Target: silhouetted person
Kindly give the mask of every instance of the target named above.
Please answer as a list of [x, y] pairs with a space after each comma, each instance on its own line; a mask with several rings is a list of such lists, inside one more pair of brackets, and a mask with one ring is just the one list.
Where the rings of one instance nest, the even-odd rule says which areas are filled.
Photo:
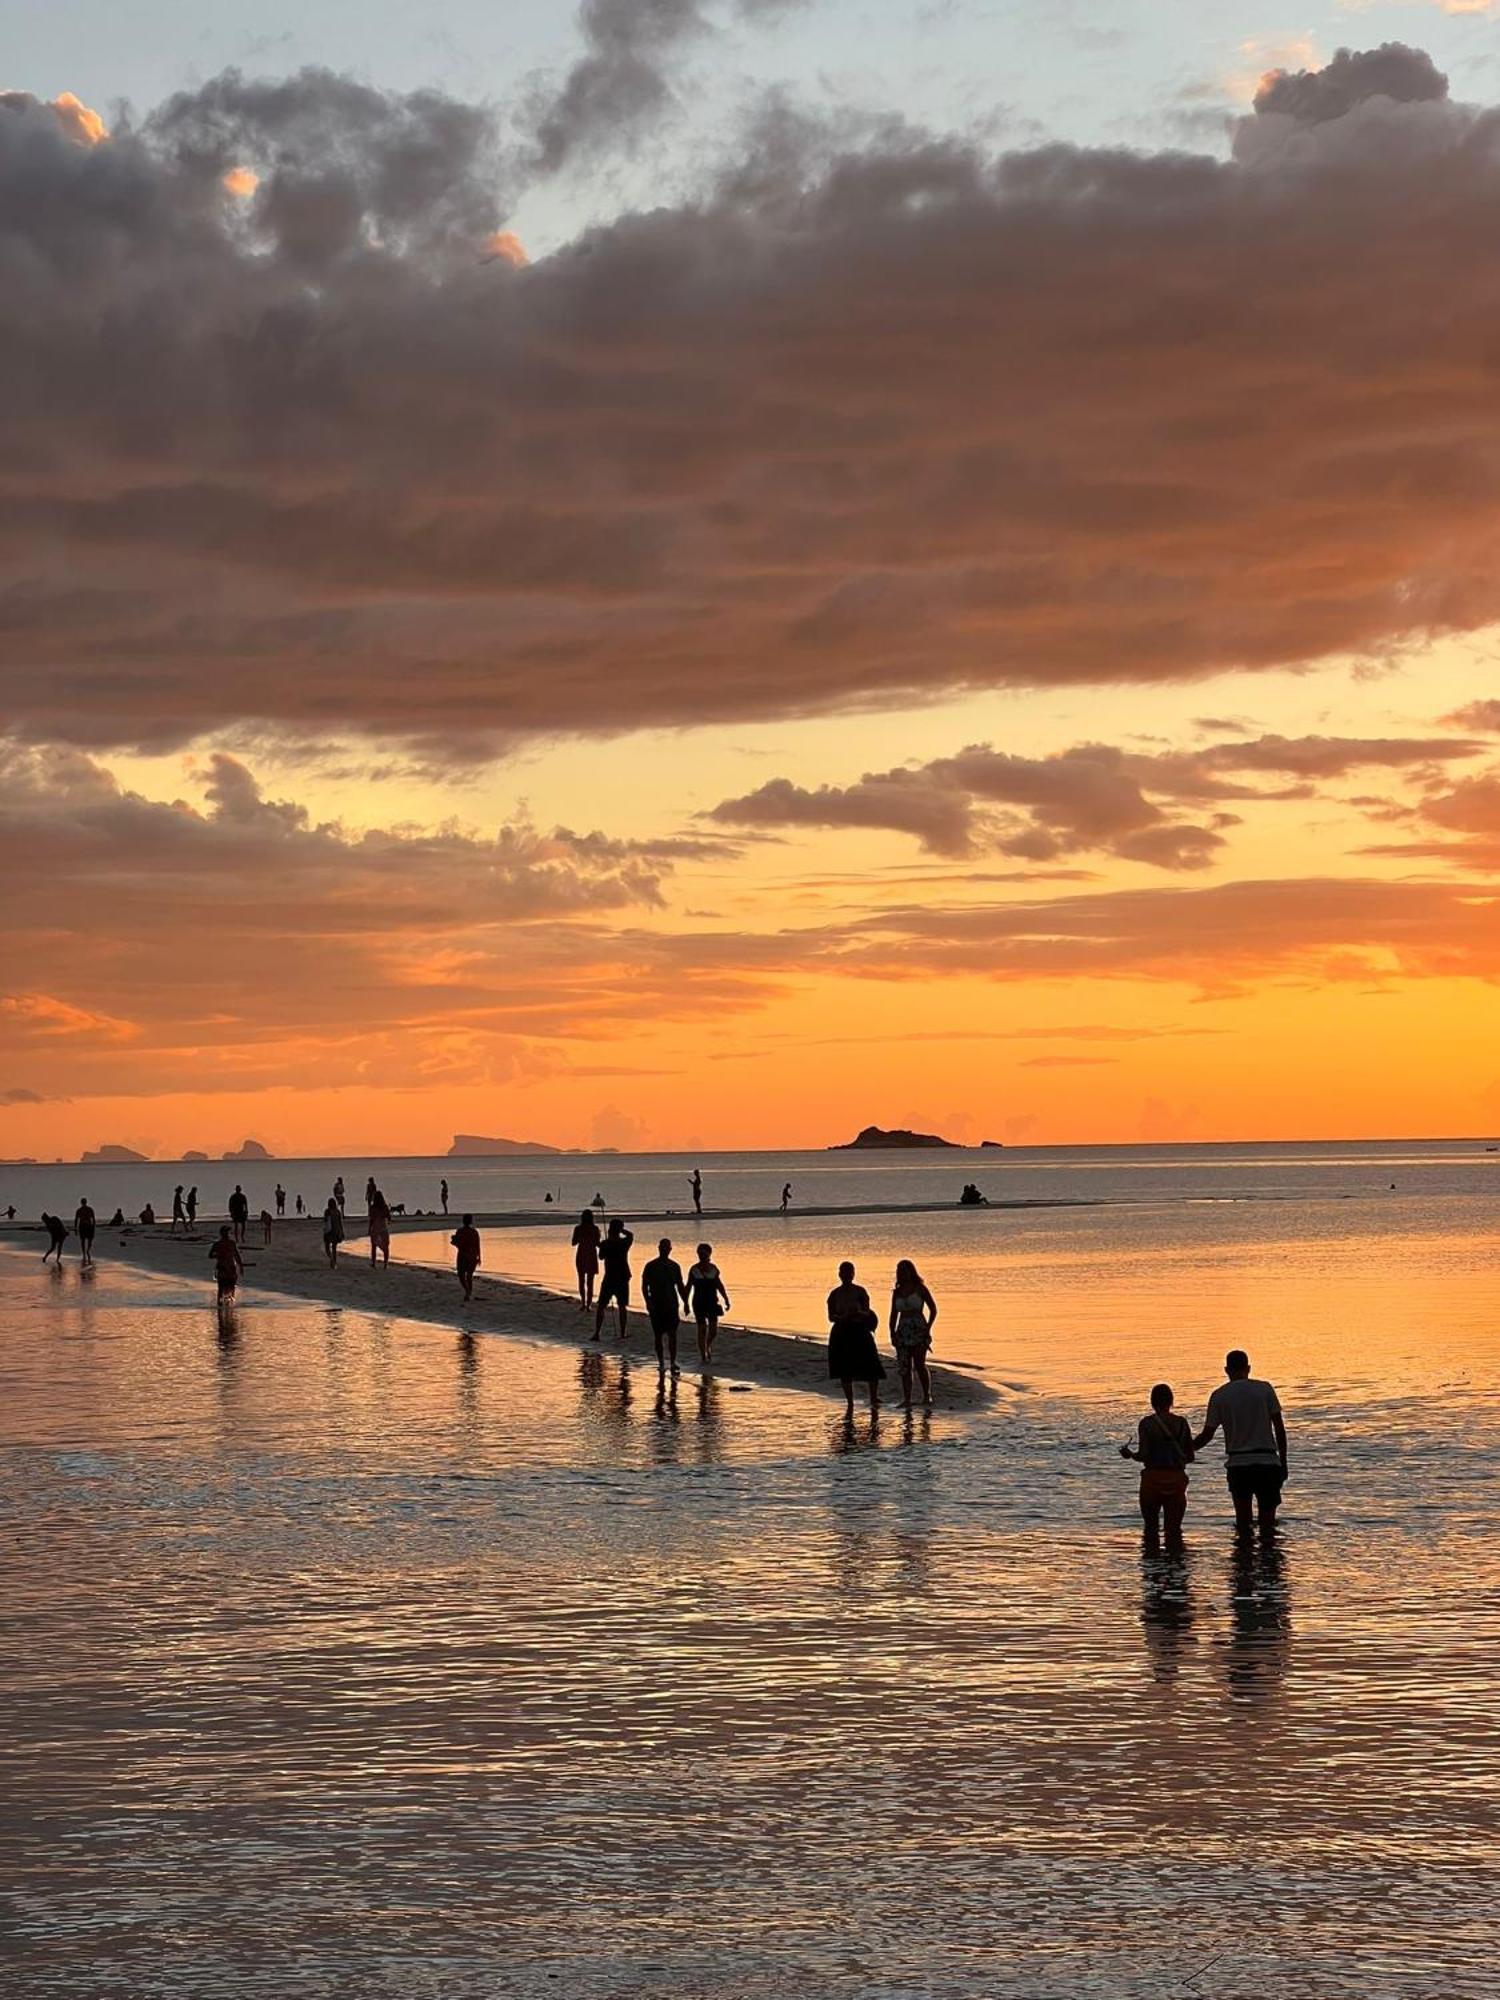
[[1139, 1421], [1137, 1447], [1120, 1446], [1121, 1457], [1140, 1462], [1139, 1504], [1144, 1526], [1144, 1539], [1149, 1550], [1159, 1546], [1160, 1528], [1164, 1520], [1167, 1545], [1170, 1549], [1180, 1548], [1188, 1491], [1188, 1466], [1194, 1458], [1194, 1442], [1188, 1421], [1173, 1413], [1174, 1395], [1171, 1386], [1160, 1382], [1150, 1390], [1150, 1412]]
[[44, 1265], [54, 1257], [60, 1267], [63, 1247], [69, 1232], [67, 1225], [63, 1223], [60, 1217], [43, 1212], [41, 1221], [49, 1236], [49, 1247], [44, 1252], [43, 1261]]
[[382, 1261], [382, 1268], [388, 1268], [390, 1251], [390, 1208], [382, 1192], [371, 1179], [368, 1200], [368, 1221], [371, 1265], [375, 1265], [378, 1253]]
[[323, 1242], [328, 1264], [331, 1269], [336, 1267], [339, 1247], [345, 1235], [343, 1215], [335, 1195], [331, 1194], [325, 1208], [323, 1219]]
[[610, 1302], [617, 1304], [619, 1323], [619, 1339], [626, 1339], [631, 1276], [629, 1255], [633, 1242], [633, 1233], [625, 1229], [620, 1217], [611, 1219], [600, 1249], [603, 1275], [597, 1296], [595, 1342], [601, 1338], [603, 1320]]
[[1287, 1435], [1279, 1399], [1271, 1383], [1251, 1377], [1249, 1356], [1236, 1348], [1225, 1357], [1226, 1382], [1213, 1391], [1207, 1404], [1204, 1427], [1192, 1441], [1194, 1451], [1201, 1451], [1222, 1426], [1224, 1432], [1226, 1477], [1235, 1508], [1237, 1529], [1242, 1535], [1252, 1532], [1257, 1508], [1261, 1534], [1268, 1536], [1274, 1529], [1282, 1488], [1287, 1476]]
[[710, 1366], [721, 1313], [729, 1309], [730, 1302], [719, 1271], [712, 1261], [712, 1246], [701, 1242], [696, 1249], [696, 1261], [687, 1274], [690, 1305], [695, 1322], [701, 1363], [705, 1368]]
[[445, 1177], [440, 1182], [440, 1195], [442, 1212], [446, 1217], [449, 1212], [449, 1185]]
[[595, 1284], [599, 1269], [600, 1232], [592, 1210], [585, 1209], [573, 1231], [571, 1240], [575, 1251], [575, 1261], [581, 1310], [587, 1311], [593, 1306]]
[[174, 1188], [171, 1226], [171, 1233], [175, 1234], [180, 1223], [186, 1234], [187, 1226], [184, 1198], [184, 1190], [181, 1183]]
[[241, 1186], [237, 1182], [227, 1204], [234, 1240], [239, 1243], [245, 1243], [249, 1216], [249, 1201]]
[[141, 1225], [149, 1227], [155, 1226], [157, 1220], [153, 1205], [148, 1201], [140, 1212], [138, 1219]]
[[695, 1167], [690, 1180], [690, 1187], [696, 1217], [702, 1215], [702, 1181], [701, 1172]]
[[927, 1357], [932, 1345], [931, 1329], [939, 1312], [934, 1298], [911, 1259], [901, 1259], [896, 1266], [888, 1327], [898, 1363], [902, 1390], [902, 1407], [909, 1410], [913, 1404], [914, 1375], [921, 1388], [925, 1407], [933, 1403]]
[[959, 1205], [967, 1207], [984, 1206], [990, 1205], [974, 1183], [969, 1183], [964, 1186], [960, 1198]]
[[270, 1211], [263, 1208], [260, 1214], [263, 1236], [263, 1244], [268, 1247], [272, 1243], [273, 1229], [273, 1218]]
[[780, 1207], [783, 1216], [787, 1214], [789, 1208], [792, 1192], [792, 1184], [788, 1181], [783, 1187], [781, 1194]]
[[450, 1241], [456, 1252], [456, 1270], [464, 1300], [472, 1300], [474, 1278], [481, 1261], [481, 1239], [471, 1214], [464, 1214], [460, 1227], [453, 1234]]
[[190, 1230], [195, 1227], [198, 1202], [196, 1185], [192, 1185], [189, 1189], [186, 1199], [186, 1210], [188, 1226]]
[[220, 1225], [218, 1237], [211, 1244], [207, 1254], [215, 1266], [218, 1296], [221, 1301], [234, 1297], [239, 1278], [243, 1271], [243, 1259], [238, 1245], [232, 1236], [229, 1224]]
[[867, 1290], [855, 1283], [855, 1265], [847, 1260], [838, 1265], [839, 1285], [829, 1294], [826, 1303], [829, 1322], [828, 1365], [829, 1378], [840, 1380], [845, 1394], [847, 1411], [852, 1415], [854, 1404], [854, 1382], [861, 1381], [868, 1383], [871, 1412], [879, 1410], [879, 1383], [885, 1375], [876, 1347], [873, 1334], [879, 1321], [870, 1306]]
[[125, 1219], [122, 1208], [118, 1207], [107, 1226], [114, 1228], [125, 1226]]
[[300, 1192], [295, 1199], [295, 1212], [298, 1217], [302, 1217], [305, 1212], [305, 1207], [304, 1200]]
[[342, 1175], [338, 1175], [333, 1185], [333, 1197], [336, 1202], [341, 1216], [344, 1214], [346, 1203], [346, 1194], [345, 1185]]
[[644, 1266], [642, 1273], [643, 1299], [653, 1332], [660, 1376], [665, 1374], [669, 1365], [673, 1377], [679, 1374], [677, 1346], [681, 1304], [688, 1298], [681, 1268], [671, 1257], [672, 1241], [664, 1237], [658, 1243], [658, 1255]]
[[601, 1210], [607, 1205], [601, 1192], [596, 1191], [596, 1195], [592, 1198], [591, 1207]]
[[8, 1223], [13, 1223], [17, 1212], [13, 1204], [7, 1207], [6, 1212], [6, 1219]]
[[284, 1217], [286, 1208], [286, 1189], [278, 1182], [274, 1190], [275, 1210], [278, 1218]]
[[90, 1266], [93, 1261], [93, 1245], [97, 1221], [96, 1214], [85, 1197], [75, 1211], [74, 1226], [79, 1240], [82, 1266]]

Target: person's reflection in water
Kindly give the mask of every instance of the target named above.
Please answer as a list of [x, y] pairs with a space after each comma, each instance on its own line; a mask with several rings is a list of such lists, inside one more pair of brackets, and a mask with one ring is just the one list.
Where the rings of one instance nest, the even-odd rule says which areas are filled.
[[1261, 1704], [1278, 1692], [1289, 1661], [1291, 1634], [1291, 1609], [1285, 1552], [1279, 1539], [1253, 1542], [1238, 1537], [1228, 1564], [1227, 1576], [1231, 1602], [1231, 1623], [1225, 1657], [1226, 1678], [1230, 1699]]
[[863, 1421], [857, 1420], [852, 1408], [830, 1426], [830, 1448], [834, 1457], [867, 1451], [878, 1447], [880, 1440], [880, 1416], [878, 1410], [872, 1413]]
[[696, 1381], [696, 1460], [702, 1464], [718, 1463], [722, 1459], [725, 1440], [724, 1423], [724, 1401], [722, 1385], [716, 1378], [703, 1376]]
[[216, 1299], [216, 1337], [220, 1361], [226, 1381], [232, 1373], [239, 1346], [238, 1308], [234, 1297], [230, 1295]]
[[1194, 1627], [1196, 1613], [1191, 1584], [1191, 1566], [1188, 1551], [1181, 1546], [1165, 1555], [1143, 1539], [1141, 1563], [1141, 1621], [1149, 1665], [1158, 1684], [1175, 1681], [1188, 1647], [1195, 1642]]
[[457, 1400], [461, 1432], [467, 1441], [473, 1442], [479, 1430], [479, 1344], [471, 1333], [465, 1330], [459, 1333], [457, 1342], [458, 1360]]

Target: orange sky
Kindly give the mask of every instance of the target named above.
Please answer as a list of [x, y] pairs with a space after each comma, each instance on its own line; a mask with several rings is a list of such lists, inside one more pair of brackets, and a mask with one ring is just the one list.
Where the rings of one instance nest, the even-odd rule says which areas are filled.
[[77, 103], [0, 95], [0, 194], [18, 172], [48, 196], [0, 209], [0, 439], [0, 855], [0, 1156], [65, 1157], [107, 1141], [165, 1155], [258, 1139], [277, 1153], [442, 1151], [456, 1130], [613, 1147], [823, 1146], [872, 1121], [1013, 1142], [1477, 1133], [1500, 1124], [1500, 1062], [1492, 1056], [1500, 873], [1500, 426], [1492, 386], [1500, 162], [1426, 56], [1395, 45], [1262, 85], [1215, 152], [994, 154], [974, 138], [820, 121], [743, 134], [701, 187], [527, 256], [515, 244], [492, 111], [308, 71], [275, 90], [229, 75], [115, 135]]

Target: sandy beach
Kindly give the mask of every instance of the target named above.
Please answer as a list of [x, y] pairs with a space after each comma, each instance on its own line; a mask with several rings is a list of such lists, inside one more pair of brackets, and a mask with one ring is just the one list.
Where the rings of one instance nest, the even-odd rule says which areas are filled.
[[[591, 1346], [592, 1316], [581, 1313], [575, 1296], [515, 1283], [479, 1272], [472, 1301], [463, 1302], [453, 1273], [393, 1261], [388, 1268], [372, 1267], [362, 1227], [354, 1217], [336, 1268], [329, 1269], [323, 1249], [320, 1217], [284, 1220], [274, 1225], [271, 1245], [260, 1242], [261, 1224], [253, 1221], [243, 1252], [246, 1266], [242, 1297], [265, 1291], [484, 1334]], [[825, 1340], [743, 1328], [728, 1318], [721, 1324], [715, 1374], [719, 1378], [842, 1398], [838, 1383], [828, 1380]], [[99, 1230], [95, 1261], [121, 1260], [213, 1289], [208, 1249], [219, 1228], [216, 1222], [186, 1236], [165, 1226]], [[940, 1408], [978, 1410], [994, 1404], [997, 1395], [978, 1375], [935, 1364], [931, 1370], [935, 1400]], [[632, 1305], [627, 1352], [654, 1361], [654, 1347], [646, 1315]], [[0, 1242], [40, 1252], [46, 1239], [38, 1228], [14, 1228], [0, 1233]], [[697, 1373], [692, 1325], [686, 1322], [678, 1341], [683, 1374]], [[444, 1217], [395, 1217], [394, 1231], [442, 1227]], [[600, 1345], [611, 1354], [621, 1352], [612, 1310]], [[475, 1217], [482, 1229], [536, 1218]], [[897, 1389], [894, 1358], [882, 1347], [888, 1373], [887, 1398]], [[636, 1263], [643, 1261], [649, 1225], [642, 1225]], [[67, 1260], [77, 1263], [77, 1238], [68, 1239]], [[809, 1299], [810, 1317], [822, 1302]], [[559, 1242], [560, 1261], [566, 1258], [566, 1244]]]

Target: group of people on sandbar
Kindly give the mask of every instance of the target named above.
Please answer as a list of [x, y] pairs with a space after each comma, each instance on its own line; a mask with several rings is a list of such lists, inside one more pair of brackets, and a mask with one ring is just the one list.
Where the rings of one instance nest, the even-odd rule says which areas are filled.
[[1288, 1470], [1287, 1436], [1283, 1412], [1273, 1385], [1252, 1376], [1249, 1355], [1235, 1348], [1225, 1356], [1225, 1380], [1208, 1398], [1203, 1427], [1195, 1435], [1186, 1419], [1175, 1412], [1172, 1386], [1159, 1382], [1150, 1391], [1150, 1409], [1139, 1421], [1136, 1445], [1120, 1445], [1120, 1456], [1140, 1463], [1139, 1502], [1147, 1547], [1159, 1548], [1164, 1525], [1167, 1548], [1180, 1548], [1188, 1495], [1188, 1467], [1219, 1430], [1224, 1432], [1226, 1476], [1239, 1534], [1271, 1536]]

